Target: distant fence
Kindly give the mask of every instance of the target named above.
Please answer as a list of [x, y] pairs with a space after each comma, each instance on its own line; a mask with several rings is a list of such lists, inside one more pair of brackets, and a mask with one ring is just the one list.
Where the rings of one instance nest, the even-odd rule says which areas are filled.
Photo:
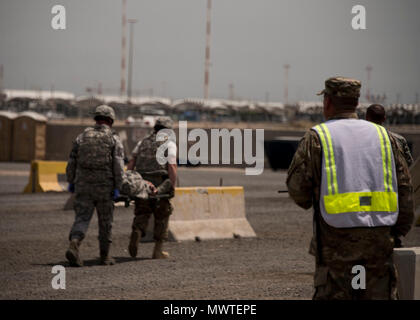
[[[90, 123], [85, 125], [77, 124], [62, 124], [46, 122], [45, 147], [45, 160], [66, 161], [72, 148], [72, 144], [75, 139], [83, 130], [94, 123], [91, 120]], [[290, 158], [290, 149], [288, 152], [278, 149], [275, 145], [281, 144], [269, 144], [274, 140], [279, 141], [278, 137], [293, 137], [298, 138], [303, 136], [306, 130], [302, 128], [294, 130], [289, 128], [284, 130], [278, 129], [264, 129], [264, 136], [265, 145], [264, 164], [264, 168], [276, 167], [269, 161], [268, 154], [275, 152], [276, 156], [282, 158], [282, 153], [286, 152], [285, 156]], [[132, 152], [137, 142], [145, 137], [151, 129], [147, 128], [127, 125], [118, 125], [112, 128], [119, 133], [124, 146], [126, 156], [130, 158]], [[402, 132], [395, 126], [392, 130], [403, 135], [409, 143], [414, 159], [420, 157], [420, 134], [419, 130], [410, 132]], [[221, 141], [219, 144], [219, 155], [220, 159], [219, 164], [225, 166], [245, 167], [247, 164], [242, 164], [234, 165], [233, 158], [234, 142], [231, 138], [230, 145], [230, 164], [222, 164], [222, 150]], [[255, 156], [255, 130], [253, 130], [252, 149]], [[208, 161], [210, 164], [210, 141], [209, 139]], [[211, 135], [208, 126], [205, 130], [209, 138]], [[195, 142], [188, 142], [188, 148], [195, 144]], [[178, 131], [176, 128], [177, 141], [179, 145]], [[286, 166], [282, 164], [277, 168], [282, 169]], [[189, 133], [193, 126], [187, 128]], [[268, 150], [270, 145], [275, 149]], [[244, 129], [240, 129], [243, 137]], [[223, 127], [219, 123], [216, 127]], [[22, 160], [23, 161], [29, 161], [34, 159]], [[194, 126], [196, 128], [198, 124], [197, 122]]]

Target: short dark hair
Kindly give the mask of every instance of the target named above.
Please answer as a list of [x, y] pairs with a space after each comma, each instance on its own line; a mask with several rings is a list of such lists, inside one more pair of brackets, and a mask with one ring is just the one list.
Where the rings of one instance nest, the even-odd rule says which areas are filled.
[[354, 97], [339, 97], [326, 94], [330, 99], [335, 108], [339, 110], [346, 111], [355, 111], [359, 103], [358, 98]]
[[369, 106], [366, 112], [366, 118], [369, 118], [369, 120], [376, 123], [377, 124], [382, 124], [385, 120], [385, 109], [382, 105], [378, 104], [373, 104]]
[[113, 124], [114, 121], [111, 118], [103, 116], [95, 116], [94, 119], [96, 121], [103, 121], [107, 122], [111, 124]]
[[164, 126], [157, 124], [155, 125], [154, 126], [154, 131], [157, 132], [158, 132], [163, 129], [166, 129]]

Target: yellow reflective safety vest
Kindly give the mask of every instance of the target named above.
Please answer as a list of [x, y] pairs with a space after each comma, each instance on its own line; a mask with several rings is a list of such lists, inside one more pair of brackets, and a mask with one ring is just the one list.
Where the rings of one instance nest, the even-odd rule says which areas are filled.
[[370, 227], [390, 226], [396, 223], [398, 215], [398, 198], [397, 181], [394, 157], [391, 145], [387, 131], [383, 127], [364, 120], [354, 119], [339, 119], [328, 121], [312, 128], [318, 134], [322, 149], [322, 170], [320, 200], [320, 208], [321, 214], [326, 223], [337, 228]]

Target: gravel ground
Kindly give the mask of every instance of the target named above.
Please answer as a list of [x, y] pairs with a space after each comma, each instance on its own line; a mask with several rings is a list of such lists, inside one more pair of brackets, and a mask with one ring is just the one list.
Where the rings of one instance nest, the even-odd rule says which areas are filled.
[[[29, 164], [1, 163], [0, 171], [0, 299], [213, 299], [310, 299], [313, 291], [314, 258], [307, 253], [312, 232], [312, 213], [299, 208], [284, 194], [278, 194], [276, 190], [285, 189], [286, 172], [273, 172], [267, 168], [261, 176], [245, 176], [244, 171], [239, 169], [183, 168], [179, 170], [180, 186], [203, 186], [218, 185], [221, 177], [224, 185], [241, 185], [245, 187], [246, 210], [247, 218], [257, 234], [257, 238], [248, 238], [202, 241], [168, 242], [164, 247], [172, 256], [167, 260], [151, 260], [153, 243], [141, 243], [137, 259], [130, 258], [127, 250], [133, 208], [116, 207], [114, 217], [113, 240], [113, 255], [117, 261], [116, 265], [108, 267], [98, 265], [99, 254], [97, 236], [98, 231], [96, 215], [92, 220], [87, 236], [82, 245], [81, 252], [86, 266], [82, 268], [70, 268], [64, 256], [68, 243], [67, 237], [74, 218], [73, 211], [63, 211], [62, 207], [69, 196], [69, 193], [20, 194], [28, 180]], [[66, 290], [55, 290], [50, 286], [53, 275], [50, 271], [54, 265], [66, 266]], [[420, 243], [420, 228], [414, 228], [405, 241], [406, 245], [413, 246]]]

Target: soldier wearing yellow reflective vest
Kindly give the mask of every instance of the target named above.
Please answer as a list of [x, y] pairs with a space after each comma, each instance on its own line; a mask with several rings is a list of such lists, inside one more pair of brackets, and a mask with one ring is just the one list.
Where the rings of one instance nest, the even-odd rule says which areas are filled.
[[[324, 95], [324, 115], [327, 121], [314, 127], [306, 133], [301, 141], [289, 168], [287, 182], [289, 194], [298, 205], [306, 209], [314, 206], [314, 233], [309, 252], [316, 256], [316, 266], [314, 280], [314, 299], [397, 299], [396, 286], [397, 276], [392, 258], [394, 238], [406, 235], [411, 227], [413, 219], [413, 204], [411, 179], [402, 149], [392, 136], [381, 126], [363, 120], [359, 120], [355, 112], [360, 94], [361, 81], [340, 77], [326, 79], [324, 90], [320, 94]], [[352, 268], [357, 265], [362, 265], [366, 271], [366, 288], [357, 290], [352, 285], [353, 276]]]

